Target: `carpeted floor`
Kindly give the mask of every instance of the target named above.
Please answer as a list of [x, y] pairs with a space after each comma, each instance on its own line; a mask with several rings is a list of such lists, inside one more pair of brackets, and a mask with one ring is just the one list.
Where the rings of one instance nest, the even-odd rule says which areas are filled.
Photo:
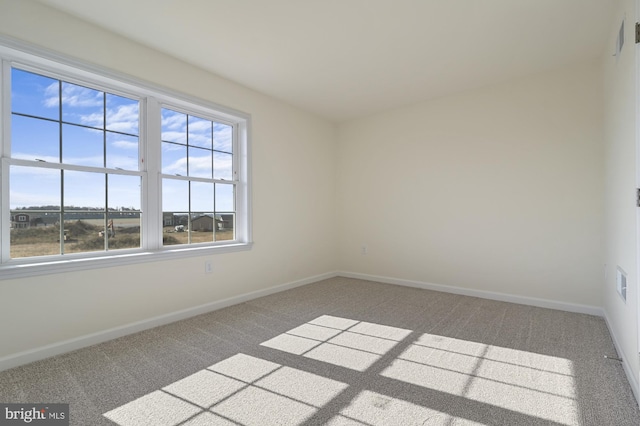
[[640, 412], [619, 362], [603, 359], [604, 355], [616, 356], [605, 322], [597, 317], [351, 279], [333, 278], [0, 373], [0, 402], [69, 402], [72, 425], [170, 426], [229, 425], [503, 425], [640, 426]]

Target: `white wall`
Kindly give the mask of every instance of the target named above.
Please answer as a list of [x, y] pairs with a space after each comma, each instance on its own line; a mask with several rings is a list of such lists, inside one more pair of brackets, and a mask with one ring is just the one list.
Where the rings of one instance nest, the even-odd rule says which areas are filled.
[[[587, 63], [388, 112], [339, 126], [339, 200], [341, 267], [344, 271], [493, 292], [592, 306], [601, 306], [602, 257], [602, 199], [603, 177], [602, 142], [602, 77], [600, 63]], [[368, 254], [361, 255], [361, 244], [368, 245]]]
[[[634, 0], [623, 0], [618, 2], [618, 9], [615, 20], [612, 24], [610, 40], [607, 44], [609, 51], [604, 54], [605, 108], [605, 260], [607, 266], [607, 277], [603, 290], [603, 304], [607, 320], [633, 378], [636, 392], [638, 392], [638, 378], [640, 370], [638, 355], [638, 332], [637, 237], [635, 196], [637, 165], [636, 154], [636, 57], [637, 47], [633, 45], [636, 10]], [[628, 287], [626, 304], [617, 294], [615, 277], [617, 265], [628, 273]], [[618, 31], [622, 20], [626, 14], [625, 35], [626, 42], [621, 54], [618, 58], [612, 56]]]
[[303, 279], [335, 270], [335, 237], [329, 224], [335, 212], [335, 128], [332, 124], [253, 91], [33, 2], [0, 0], [0, 33], [178, 91], [252, 114], [253, 132], [254, 248], [250, 251], [209, 257], [213, 261], [214, 274], [204, 275], [204, 258], [152, 263], [100, 270], [0, 281], [0, 358], [23, 351], [199, 305]]

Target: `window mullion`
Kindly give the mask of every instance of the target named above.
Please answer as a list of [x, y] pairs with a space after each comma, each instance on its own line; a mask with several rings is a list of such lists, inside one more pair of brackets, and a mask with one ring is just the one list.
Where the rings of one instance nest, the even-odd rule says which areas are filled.
[[1, 209], [0, 220], [0, 259], [3, 264], [10, 259], [10, 210], [9, 206], [10, 202], [9, 191], [9, 162], [6, 158], [10, 152], [11, 116], [11, 66], [9, 61], [0, 61], [0, 132], [0, 156], [3, 160], [0, 164], [0, 175], [2, 186], [0, 193], [0, 205]]
[[11, 214], [9, 206], [9, 174], [9, 160], [3, 157], [0, 168], [2, 183], [2, 191], [0, 195], [2, 208], [1, 221], [2, 226], [0, 230], [1, 240], [0, 242], [1, 246], [1, 254], [2, 264], [10, 260], [10, 234]]
[[142, 224], [143, 248], [151, 250], [157, 250], [162, 248], [162, 208], [161, 185], [161, 106], [154, 97], [148, 97], [145, 101], [141, 101], [140, 109], [141, 113], [141, 133], [140, 137], [141, 145], [140, 169], [146, 172], [143, 176], [142, 204], [143, 216]]
[[[109, 174], [105, 172], [105, 190], [103, 230], [104, 230], [104, 250], [109, 251], [109, 209], [110, 205], [109, 192]], [[102, 121], [102, 140], [103, 168], [107, 169], [107, 131], [106, 133], [107, 125], [107, 96], [106, 92], [103, 92], [102, 97], [103, 114]]]
[[234, 126], [235, 130], [234, 134], [233, 145], [236, 155], [234, 155], [234, 166], [235, 196], [236, 222], [237, 220], [236, 237], [239, 241], [252, 242], [252, 209], [251, 202], [252, 198], [251, 189], [251, 150], [250, 143], [251, 139], [250, 134], [250, 118], [245, 121]]

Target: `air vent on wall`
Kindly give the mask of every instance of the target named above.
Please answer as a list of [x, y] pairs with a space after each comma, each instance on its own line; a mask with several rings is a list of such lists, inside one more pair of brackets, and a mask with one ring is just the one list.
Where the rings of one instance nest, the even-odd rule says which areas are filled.
[[623, 47], [624, 43], [624, 20], [623, 20], [620, 27], [616, 41], [615, 51], [615, 55], [617, 59], [619, 57]]
[[627, 282], [627, 274], [623, 269], [618, 266], [616, 272], [616, 287], [617, 291], [626, 304]]

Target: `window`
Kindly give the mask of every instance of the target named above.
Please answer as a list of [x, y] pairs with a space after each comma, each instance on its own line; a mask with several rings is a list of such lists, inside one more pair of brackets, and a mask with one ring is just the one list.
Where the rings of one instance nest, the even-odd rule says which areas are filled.
[[1, 260], [0, 275], [17, 266], [57, 265], [61, 268], [71, 260], [81, 260], [90, 267], [94, 263], [144, 261], [155, 256], [183, 256], [247, 249], [251, 246], [250, 209], [248, 115], [104, 71], [48, 59], [46, 51], [34, 55], [24, 47], [0, 46], [2, 65], [1, 105], [2, 137]]
[[231, 125], [167, 108], [162, 108], [162, 188], [164, 233], [163, 240], [164, 245], [234, 240], [235, 219], [235, 188], [234, 177], [237, 173], [234, 166], [233, 129]]
[[18, 216], [18, 221], [24, 221], [27, 213], [35, 226], [11, 229], [10, 246], [10, 259], [135, 248], [141, 248], [141, 173], [139, 162], [140, 101], [27, 71], [11, 66], [11, 121], [9, 173], [9, 214]]

